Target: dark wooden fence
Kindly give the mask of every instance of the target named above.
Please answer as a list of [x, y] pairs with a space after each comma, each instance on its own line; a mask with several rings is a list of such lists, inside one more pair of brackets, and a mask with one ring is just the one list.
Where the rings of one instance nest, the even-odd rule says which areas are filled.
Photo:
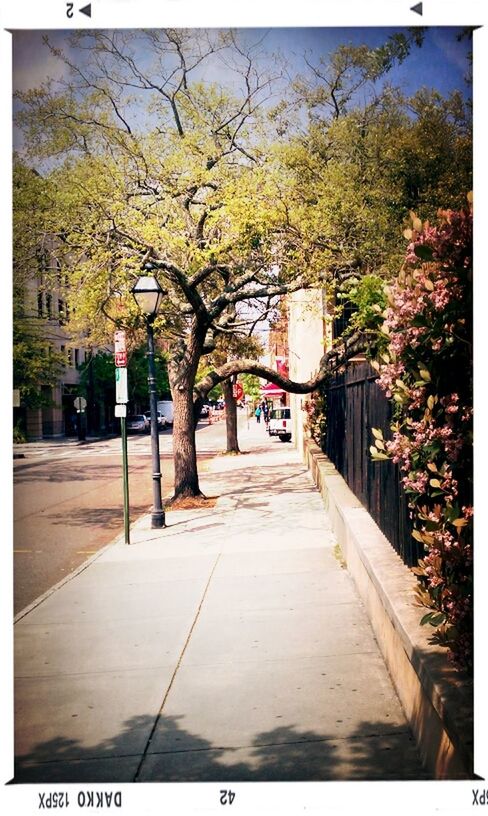
[[327, 409], [327, 431], [324, 451], [334, 464], [356, 496], [367, 509], [384, 534], [407, 565], [414, 566], [422, 553], [422, 546], [411, 537], [412, 526], [409, 515], [406, 497], [401, 486], [399, 468], [390, 461], [373, 462], [368, 448], [375, 443], [371, 428], [380, 428], [387, 439], [391, 434], [390, 430], [391, 408], [389, 402], [375, 381], [377, 376], [367, 361], [350, 361], [344, 373], [338, 373], [330, 380], [326, 391]]

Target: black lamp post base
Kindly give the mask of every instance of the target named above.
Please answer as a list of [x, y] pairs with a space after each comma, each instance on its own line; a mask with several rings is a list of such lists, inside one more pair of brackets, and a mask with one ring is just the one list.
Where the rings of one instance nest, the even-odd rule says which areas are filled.
[[160, 529], [166, 527], [165, 520], [165, 514], [163, 510], [157, 510], [152, 512], [151, 517], [151, 529]]

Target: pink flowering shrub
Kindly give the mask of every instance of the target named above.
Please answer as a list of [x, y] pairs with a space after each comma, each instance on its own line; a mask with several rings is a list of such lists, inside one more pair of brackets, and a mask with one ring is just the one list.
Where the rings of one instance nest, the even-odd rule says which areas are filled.
[[435, 626], [440, 637], [450, 647], [450, 654], [458, 665], [468, 668], [472, 665], [472, 452], [472, 213], [468, 210], [461, 212], [439, 212], [439, 225], [424, 224], [412, 213], [413, 229], [405, 233], [410, 240], [404, 265], [397, 279], [387, 287], [388, 303], [381, 332], [383, 343], [373, 364], [379, 374], [378, 383], [395, 405], [391, 439], [385, 440], [380, 430], [373, 429], [374, 443], [370, 449], [375, 459], [391, 459], [399, 465], [414, 521], [413, 537], [424, 545], [425, 556], [414, 570], [419, 579], [417, 591], [419, 603], [429, 609], [420, 622]]

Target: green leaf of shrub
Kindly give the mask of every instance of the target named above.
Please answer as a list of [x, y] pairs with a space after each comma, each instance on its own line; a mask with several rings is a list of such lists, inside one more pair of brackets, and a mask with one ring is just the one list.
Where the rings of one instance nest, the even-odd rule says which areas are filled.
[[389, 458], [387, 455], [378, 451], [374, 448], [372, 448], [372, 453], [374, 450], [373, 459], [376, 460], [388, 460]]

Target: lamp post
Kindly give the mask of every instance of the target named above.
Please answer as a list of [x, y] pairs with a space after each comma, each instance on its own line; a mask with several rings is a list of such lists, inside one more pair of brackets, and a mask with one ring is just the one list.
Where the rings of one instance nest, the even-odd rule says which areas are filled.
[[151, 517], [151, 525], [153, 529], [165, 527], [165, 514], [162, 506], [161, 485], [161, 472], [157, 412], [157, 399], [154, 354], [154, 341], [153, 324], [163, 298], [163, 292], [157, 280], [152, 273], [153, 267], [150, 263], [145, 263], [143, 270], [148, 274], [140, 276], [132, 290], [133, 295], [141, 311], [145, 315], [148, 341], [148, 378], [151, 424], [151, 438], [153, 493], [153, 507]]

